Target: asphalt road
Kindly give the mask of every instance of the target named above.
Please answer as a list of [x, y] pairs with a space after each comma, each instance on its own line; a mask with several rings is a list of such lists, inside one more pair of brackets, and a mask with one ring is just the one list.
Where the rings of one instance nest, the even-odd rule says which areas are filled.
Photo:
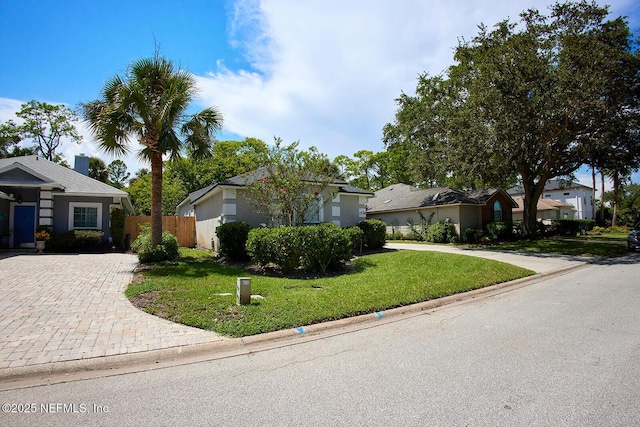
[[487, 298], [482, 298], [388, 323], [370, 324], [357, 331], [236, 357], [138, 373], [0, 392], [0, 425], [243, 425], [325, 425], [550, 426], [640, 426], [640, 253], [609, 263], [594, 265]]

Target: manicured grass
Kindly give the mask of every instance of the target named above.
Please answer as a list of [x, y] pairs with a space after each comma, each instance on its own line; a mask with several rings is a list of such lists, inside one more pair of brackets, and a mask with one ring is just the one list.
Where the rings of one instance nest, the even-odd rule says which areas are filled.
[[488, 246], [487, 249], [492, 249], [509, 250], [521, 252], [544, 253], [552, 253], [577, 256], [601, 256], [606, 257], [619, 256], [628, 253], [627, 244], [620, 244], [612, 242], [601, 242], [590, 240], [583, 240], [576, 238], [569, 239], [561, 238], [546, 238], [548, 239], [526, 240], [522, 240], [511, 242], [504, 242], [494, 246]]
[[614, 241], [621, 241], [626, 242], [629, 233], [618, 233], [610, 232], [612, 233], [594, 234], [590, 234], [583, 236], [579, 236], [580, 239], [589, 240], [593, 240], [597, 241], [601, 240], [605, 241], [609, 240]]
[[[181, 250], [182, 257], [176, 262], [159, 265], [154, 269], [143, 272], [144, 280], [129, 286], [126, 295], [133, 300], [147, 296], [151, 302], [146, 311], [177, 322], [235, 337], [244, 336], [296, 327], [388, 309], [454, 294], [531, 275], [532, 271], [500, 262], [459, 255], [431, 252], [397, 251], [361, 256], [354, 261], [355, 271], [338, 276], [307, 279], [293, 279], [253, 275], [243, 269], [219, 264], [205, 253], [192, 250]], [[251, 305], [236, 306], [236, 277], [252, 277], [252, 294], [261, 296], [265, 299], [252, 299]]]

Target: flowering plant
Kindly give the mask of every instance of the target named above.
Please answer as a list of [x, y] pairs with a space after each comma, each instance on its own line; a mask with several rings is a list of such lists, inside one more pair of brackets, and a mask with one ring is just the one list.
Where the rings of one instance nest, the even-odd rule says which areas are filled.
[[47, 241], [50, 239], [50, 235], [46, 230], [42, 230], [35, 233], [35, 239], [39, 241]]

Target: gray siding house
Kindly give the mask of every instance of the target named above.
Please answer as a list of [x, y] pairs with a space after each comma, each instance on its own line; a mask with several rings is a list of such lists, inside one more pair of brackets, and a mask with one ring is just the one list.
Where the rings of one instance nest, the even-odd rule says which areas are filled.
[[[250, 175], [239, 175], [202, 189], [192, 193], [176, 207], [176, 215], [189, 216], [196, 216], [196, 242], [197, 246], [218, 251], [218, 242], [216, 234], [216, 229], [219, 225], [236, 221], [244, 221], [255, 227], [268, 222], [266, 218], [259, 214], [254, 207], [245, 196], [245, 186], [258, 174], [259, 170]], [[307, 223], [314, 223], [331, 222], [344, 227], [356, 225], [366, 218], [366, 206], [367, 200], [373, 193], [351, 186], [345, 181], [341, 179], [334, 179], [322, 195], [325, 201], [317, 211], [312, 213]]]
[[87, 176], [89, 160], [87, 156], [76, 156], [76, 171], [37, 156], [19, 157], [0, 159], [0, 247], [9, 248], [35, 248], [35, 231], [37, 226], [51, 226], [56, 234], [77, 229], [92, 229], [104, 231], [104, 239], [109, 240], [109, 211], [112, 206], [122, 206], [129, 215], [134, 211], [127, 193]]

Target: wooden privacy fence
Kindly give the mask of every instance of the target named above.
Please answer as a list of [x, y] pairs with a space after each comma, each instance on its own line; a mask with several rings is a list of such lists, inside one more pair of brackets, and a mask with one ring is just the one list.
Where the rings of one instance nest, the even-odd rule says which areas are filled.
[[[179, 246], [194, 248], [196, 242], [195, 217], [175, 216], [163, 216], [163, 232], [168, 231], [172, 234], [177, 237]], [[125, 235], [129, 234], [132, 242], [140, 233], [139, 225], [151, 222], [151, 216], [127, 216], [125, 219]]]

